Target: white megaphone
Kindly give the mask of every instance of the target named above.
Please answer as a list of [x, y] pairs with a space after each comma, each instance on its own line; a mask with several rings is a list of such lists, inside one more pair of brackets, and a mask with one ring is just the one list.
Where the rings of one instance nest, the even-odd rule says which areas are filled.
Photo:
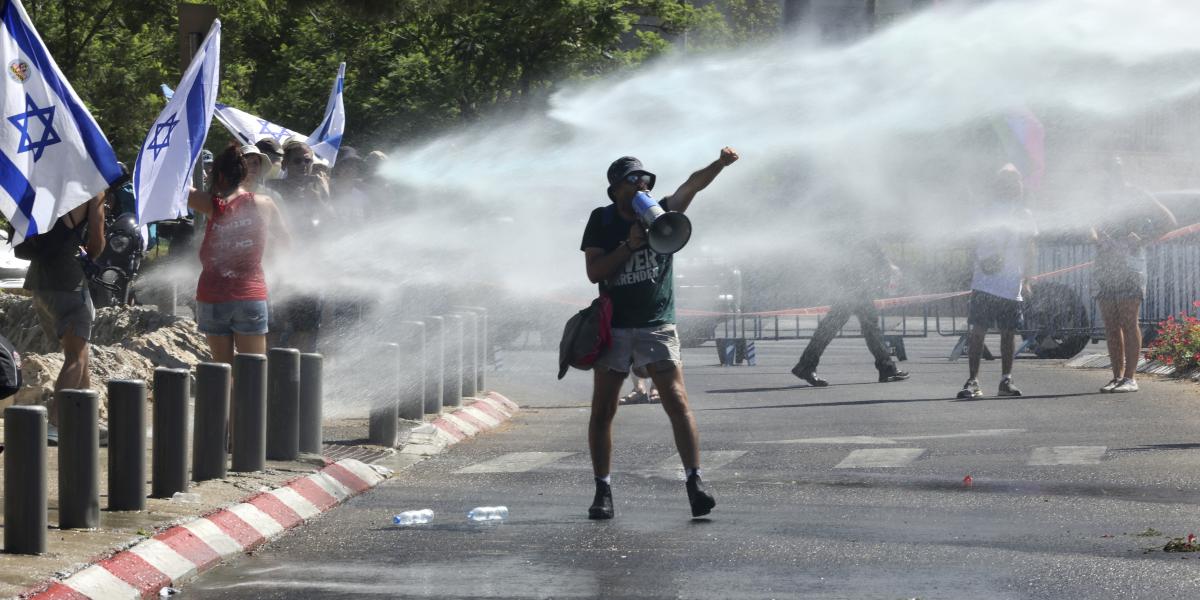
[[671, 211], [664, 211], [660, 205], [644, 191], [638, 191], [633, 200], [633, 208], [639, 219], [649, 233], [647, 237], [650, 248], [656, 253], [664, 255], [670, 255], [682, 249], [690, 239], [692, 228], [689, 220], [683, 213]]

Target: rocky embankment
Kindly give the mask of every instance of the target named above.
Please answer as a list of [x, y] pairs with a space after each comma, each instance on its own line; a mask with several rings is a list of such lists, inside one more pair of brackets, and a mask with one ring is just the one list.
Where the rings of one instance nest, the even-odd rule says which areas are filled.
[[[194, 320], [159, 313], [154, 307], [136, 306], [98, 309], [93, 329], [90, 366], [91, 387], [100, 394], [102, 419], [107, 411], [106, 385], [110, 379], [141, 379], [151, 382], [155, 367], [190, 368], [208, 357], [206, 338], [197, 330]], [[11, 404], [46, 404], [64, 359], [56, 340], [48, 339], [43, 333], [29, 297], [11, 293], [0, 293], [0, 332], [11, 340], [21, 354], [22, 362], [23, 388], [14, 396], [0, 401], [0, 409]]]

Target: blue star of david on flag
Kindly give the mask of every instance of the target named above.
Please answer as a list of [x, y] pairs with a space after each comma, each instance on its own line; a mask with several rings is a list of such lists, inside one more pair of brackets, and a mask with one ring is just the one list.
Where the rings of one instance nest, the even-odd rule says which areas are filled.
[[169, 147], [171, 134], [179, 123], [178, 115], [174, 114], [168, 120], [158, 124], [155, 127], [154, 135], [152, 136], [151, 143], [146, 148], [153, 151], [153, 159], [157, 160], [161, 151]]
[[281, 141], [283, 138], [293, 134], [291, 131], [281, 126], [278, 131], [272, 131], [271, 128], [272, 123], [263, 119], [258, 119], [258, 121], [261, 125], [261, 128], [258, 133], [270, 135], [277, 141]]
[[[35, 164], [41, 157], [43, 150], [48, 146], [58, 143], [62, 140], [52, 126], [55, 112], [55, 106], [38, 107], [30, 95], [26, 93], [26, 112], [6, 117], [17, 128], [21, 135], [17, 152], [21, 153], [33, 151]], [[42, 123], [43, 130], [39, 141], [34, 142], [33, 137], [30, 133], [30, 119], [36, 119]]]

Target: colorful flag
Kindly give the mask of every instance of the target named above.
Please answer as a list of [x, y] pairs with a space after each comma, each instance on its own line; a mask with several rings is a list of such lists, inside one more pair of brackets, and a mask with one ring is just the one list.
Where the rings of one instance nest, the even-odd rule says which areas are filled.
[[180, 81], [179, 92], [173, 95], [150, 129], [140, 150], [133, 170], [133, 182], [136, 201], [138, 221], [144, 223], [181, 217], [187, 213], [187, 197], [191, 187], [192, 170], [202, 150], [213, 115], [219, 80], [219, 64], [221, 25], [220, 20], [215, 20], [203, 44], [195, 55]]
[[49, 230], [58, 218], [104, 190], [122, 175], [112, 147], [47, 50], [19, 0], [0, 0], [0, 18], [4, 21], [0, 34], [0, 68], [4, 68], [3, 95], [0, 99], [0, 210], [14, 227], [13, 243]]
[[321, 158], [328, 162], [330, 167], [334, 166], [340, 146], [345, 125], [345, 113], [343, 99], [344, 76], [346, 64], [343, 62], [339, 65], [337, 77], [334, 82], [321, 125], [309, 137], [307, 142], [316, 156]]
[[994, 123], [994, 128], [1004, 147], [1008, 160], [1021, 172], [1026, 190], [1038, 190], [1045, 172], [1045, 131], [1043, 126], [1033, 113], [1027, 107], [1005, 114], [1001, 122]]

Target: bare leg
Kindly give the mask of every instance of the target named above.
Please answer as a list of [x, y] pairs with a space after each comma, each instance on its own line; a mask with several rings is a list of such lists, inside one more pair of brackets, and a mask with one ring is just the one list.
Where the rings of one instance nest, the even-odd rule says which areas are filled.
[[244, 354], [255, 354], [266, 355], [266, 335], [254, 335], [234, 334], [233, 339], [233, 343], [237, 353]]
[[1124, 370], [1124, 359], [1125, 353], [1123, 335], [1123, 329], [1120, 322], [1121, 318], [1117, 300], [1100, 300], [1099, 305], [1104, 322], [1106, 343], [1114, 378], [1122, 378]]
[[61, 339], [64, 355], [64, 363], [55, 382], [54, 394], [47, 406], [49, 422], [57, 426], [58, 419], [57, 410], [57, 393], [62, 390], [69, 389], [90, 389], [89, 361], [88, 342], [68, 331]]
[[598, 367], [594, 369], [594, 384], [591, 415], [589, 420], [588, 439], [595, 477], [604, 477], [610, 475], [612, 448], [612, 422], [619, 404], [619, 393], [627, 374], [610, 370], [606, 368]]
[[[694, 469], [700, 467], [699, 438], [693, 414], [689, 405], [681, 368], [671, 363], [671, 367], [660, 370], [651, 367], [651, 377], [659, 392], [662, 405], [670, 420], [676, 445], [685, 469]], [[666, 366], [659, 364], [660, 368]]]
[[1002, 370], [1002, 377], [1011, 374], [1014, 360], [1015, 346], [1015, 330], [1002, 330], [1000, 336], [1000, 343]]
[[234, 338], [229, 335], [206, 335], [212, 357], [213, 362], [229, 364], [233, 364], [234, 352]]
[[970, 331], [968, 341], [969, 379], [977, 379], [980, 367], [982, 352], [987, 331], [987, 327], [980, 325], [973, 325]]
[[1138, 365], [1142, 340], [1138, 319], [1138, 315], [1140, 311], [1141, 299], [1120, 300], [1118, 310], [1124, 348], [1124, 359], [1123, 378], [1134, 379]]

